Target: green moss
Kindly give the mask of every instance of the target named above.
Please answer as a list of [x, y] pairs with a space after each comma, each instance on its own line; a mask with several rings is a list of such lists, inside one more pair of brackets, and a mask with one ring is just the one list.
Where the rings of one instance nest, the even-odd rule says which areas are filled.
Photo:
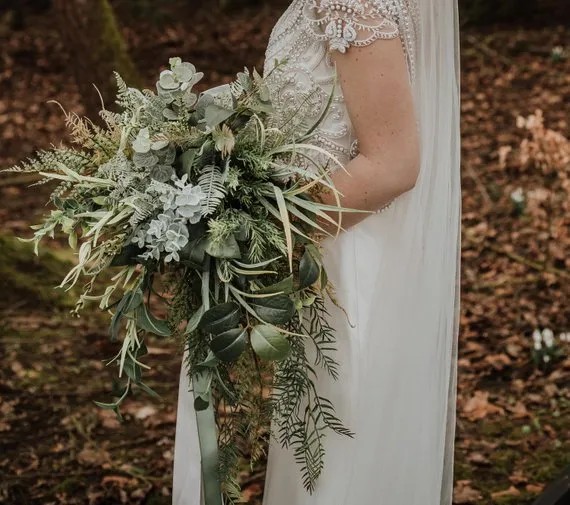
[[559, 447], [550, 447], [548, 451], [542, 451], [537, 453], [533, 453], [529, 461], [525, 464], [525, 468], [528, 474], [534, 480], [541, 482], [549, 482], [559, 475], [563, 469], [570, 465], [570, 444], [560, 444]]
[[[520, 494], [516, 496], [507, 496], [491, 498], [491, 494], [508, 489], [512, 484], [508, 478], [515, 472], [520, 472], [533, 483], [547, 484], [556, 478], [570, 463], [570, 441], [566, 435], [569, 429], [570, 407], [562, 401], [558, 407], [560, 415], [554, 417], [549, 409], [535, 411], [533, 420], [515, 420], [507, 418], [485, 420], [476, 426], [477, 436], [498, 444], [488, 455], [490, 464], [485, 466], [472, 465], [462, 459], [465, 455], [458, 453], [455, 465], [455, 478], [459, 480], [463, 479], [472, 480], [485, 496], [478, 505], [531, 505], [537, 497], [533, 494], [526, 492], [523, 487], [519, 487]], [[550, 425], [559, 435], [558, 440], [553, 440], [544, 433], [541, 427], [545, 424]], [[524, 424], [532, 428], [527, 434], [523, 429]]]
[[454, 475], [456, 480], [471, 480], [473, 475], [473, 470], [470, 464], [456, 459], [454, 471]]
[[82, 489], [82, 483], [79, 477], [70, 476], [59, 483], [54, 489], [55, 492], [67, 494], [72, 494]]
[[493, 466], [492, 470], [494, 474], [507, 476], [511, 474], [517, 460], [520, 456], [520, 451], [509, 448], [503, 448], [492, 452], [489, 458]]
[[492, 503], [495, 505], [529, 505], [535, 500], [536, 496], [522, 491], [520, 495], [496, 497]]
[[94, 17], [93, 22], [99, 27], [100, 39], [98, 44], [94, 44], [93, 50], [100, 52], [95, 61], [105, 62], [113, 69], [120, 73], [123, 78], [129, 85], [133, 86], [140, 87], [142, 80], [130, 57], [125, 43], [120, 31], [112, 8], [108, 0], [99, 0], [94, 8]]
[[60, 289], [54, 289], [60, 283], [72, 266], [70, 262], [61, 259], [55, 254], [47, 250], [40, 251], [39, 257], [35, 255], [31, 244], [21, 242], [11, 236], [0, 235], [0, 288], [2, 295], [0, 299], [0, 308], [11, 307], [33, 307], [37, 309], [38, 305], [46, 307], [71, 307], [74, 302], [72, 296]]

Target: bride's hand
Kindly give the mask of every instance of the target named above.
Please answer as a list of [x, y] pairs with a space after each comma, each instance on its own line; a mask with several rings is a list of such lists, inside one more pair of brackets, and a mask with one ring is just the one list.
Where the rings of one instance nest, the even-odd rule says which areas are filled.
[[[378, 211], [400, 195], [412, 189], [418, 177], [420, 164], [419, 141], [415, 111], [406, 59], [400, 37], [389, 40], [378, 40], [366, 47], [351, 47], [343, 54], [335, 52], [333, 58], [349, 115], [358, 141], [359, 154], [346, 165], [346, 170], [337, 170], [332, 177], [335, 186], [342, 195], [340, 201], [342, 207], [372, 211]], [[342, 213], [342, 227], [347, 228], [367, 217], [369, 213]], [[332, 191], [322, 194], [322, 201], [327, 204], [338, 205]], [[337, 233], [334, 225], [321, 219], [319, 223], [332, 233]], [[338, 212], [330, 212], [332, 218], [338, 221]]]

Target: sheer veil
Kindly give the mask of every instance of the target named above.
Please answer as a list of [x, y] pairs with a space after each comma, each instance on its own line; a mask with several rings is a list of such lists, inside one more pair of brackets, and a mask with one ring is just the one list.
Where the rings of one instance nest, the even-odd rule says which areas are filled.
[[[401, 280], [424, 291], [422, 299], [433, 302], [416, 308], [428, 318], [431, 310], [440, 317], [437, 324], [424, 326], [424, 317], [417, 317], [413, 334], [418, 339], [428, 339], [433, 350], [423, 358], [429, 357], [428, 369], [435, 375], [432, 385], [434, 394], [427, 397], [439, 404], [440, 397], [445, 397], [445, 407], [440, 416], [427, 416], [426, 423], [434, 420], [446, 428], [436, 446], [441, 452], [442, 472], [441, 505], [451, 505], [453, 482], [453, 448], [454, 444], [457, 373], [457, 343], [459, 327], [460, 294], [461, 222], [460, 139], [460, 94], [459, 29], [457, 0], [411, 0], [415, 5], [416, 40], [414, 93], [421, 134], [422, 162], [420, 175], [402, 230], [415, 245], [409, 249], [420, 253], [409, 258], [408, 279]], [[438, 429], [426, 427], [427, 432], [436, 433]]]

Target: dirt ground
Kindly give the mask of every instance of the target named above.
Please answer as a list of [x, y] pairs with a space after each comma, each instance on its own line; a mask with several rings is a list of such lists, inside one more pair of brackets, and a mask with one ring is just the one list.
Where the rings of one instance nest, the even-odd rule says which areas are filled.
[[[546, 484], [570, 464], [570, 344], [558, 341], [558, 334], [570, 331], [570, 242], [568, 212], [570, 162], [542, 157], [545, 167], [520, 161], [521, 142], [530, 135], [516, 120], [542, 109], [547, 127], [568, 138], [570, 103], [570, 36], [567, 15], [551, 12], [523, 24], [464, 29], [462, 37], [463, 219], [462, 296], [455, 479], [455, 504], [529, 505]], [[28, 246], [14, 242], [12, 235], [29, 236], [29, 227], [45, 211], [46, 188], [29, 189], [27, 177], [2, 174], [0, 182], [0, 504], [170, 504], [179, 361], [177, 343], [156, 339], [150, 343], [149, 385], [163, 396], [159, 402], [137, 393], [127, 402], [122, 425], [111, 413], [96, 408], [91, 401], [110, 399], [113, 373], [104, 362], [117, 351], [107, 339], [107, 316], [90, 309], [78, 320], [69, 316], [73, 296], [53, 291], [72, 257], [59, 241], [53, 241], [38, 260], [33, 258]], [[245, 65], [260, 68], [269, 31], [286, 3], [282, 1], [262, 9], [243, 8], [228, 13], [175, 1], [153, 14], [131, 12], [124, 2], [115, 2], [134, 61], [149, 85], [170, 56], [181, 55], [207, 74], [203, 87], [226, 82]], [[48, 12], [28, 16], [23, 30], [10, 30], [7, 16], [0, 20], [0, 167], [6, 167], [65, 137], [61, 111], [47, 100], [58, 100], [68, 109], [82, 112], [65, 51]], [[244, 503], [260, 503], [264, 474], [263, 465], [251, 471], [243, 465]], [[557, 339], [547, 361], [533, 349], [532, 333], [536, 329], [551, 328]], [[520, 188], [523, 204], [512, 194]]]

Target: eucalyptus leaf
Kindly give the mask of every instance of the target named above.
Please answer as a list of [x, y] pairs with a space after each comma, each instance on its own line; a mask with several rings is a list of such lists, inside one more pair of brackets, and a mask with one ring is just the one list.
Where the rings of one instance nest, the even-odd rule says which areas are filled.
[[149, 312], [147, 305], [143, 303], [136, 308], [136, 322], [138, 327], [148, 332], [164, 337], [170, 336], [172, 333], [166, 321], [157, 318]]
[[294, 288], [293, 275], [289, 275], [289, 276], [278, 282], [274, 284], [261, 288], [254, 293], [258, 293], [262, 294], [267, 293], [279, 293], [281, 292], [285, 294], [289, 294], [293, 292]]
[[190, 318], [187, 325], [185, 332], [185, 334], [189, 334], [196, 330], [204, 313], [204, 307], [202, 304]]
[[203, 264], [206, 252], [206, 248], [207, 242], [206, 237], [199, 237], [199, 238], [189, 241], [187, 245], [181, 250], [179, 254], [181, 263], [190, 265], [191, 266], [199, 267]]
[[115, 312], [111, 320], [109, 332], [110, 330], [111, 340], [114, 342], [118, 340], [118, 335], [120, 328], [120, 324], [124, 316], [138, 307], [143, 301], [142, 293], [139, 289], [135, 291], [127, 291], [118, 303], [116, 307]]
[[141, 381], [137, 382], [137, 386], [151, 396], [155, 398], [160, 398], [160, 395], [151, 388], [146, 384]]
[[245, 329], [239, 328], [235, 328], [224, 332], [213, 338], [210, 343], [210, 347], [217, 358], [225, 362], [233, 362], [237, 360], [246, 348], [247, 342], [246, 337], [247, 333]]
[[128, 295], [125, 295], [126, 301], [124, 308], [124, 312], [127, 314], [132, 312], [140, 306], [143, 302], [143, 294], [140, 288], [132, 291], [128, 292]]
[[141, 366], [131, 359], [126, 359], [123, 368], [124, 371], [129, 378], [133, 380], [133, 382], [138, 383], [142, 380], [142, 371]]
[[260, 319], [266, 322], [274, 324], [285, 324], [291, 320], [295, 312], [295, 306], [293, 301], [286, 294], [278, 294], [274, 296], [265, 298], [257, 298], [251, 305]]
[[318, 264], [313, 257], [311, 253], [306, 249], [300, 261], [299, 269], [299, 273], [300, 289], [303, 289], [312, 285], [319, 279], [320, 275], [320, 269]]
[[216, 335], [220, 334], [237, 326], [240, 320], [240, 308], [235, 302], [229, 302], [214, 306], [203, 314], [199, 324], [199, 328], [206, 332]]
[[213, 103], [205, 107], [204, 118], [207, 125], [211, 128], [213, 128], [219, 125], [228, 119], [234, 114], [234, 110], [227, 109], [216, 104]]
[[260, 358], [271, 361], [278, 361], [287, 358], [290, 352], [290, 343], [288, 339], [274, 327], [262, 324], [254, 326], [251, 331], [250, 338], [251, 344], [255, 352]]
[[204, 361], [198, 363], [197, 367], [213, 368], [219, 363], [219, 359], [216, 356], [212, 350], [210, 350], [207, 356]]
[[182, 172], [186, 174], [190, 175], [193, 164], [197, 154], [197, 149], [188, 149], [180, 156], [180, 160], [182, 168]]
[[208, 237], [205, 248], [205, 252], [211, 256], [216, 258], [231, 259], [237, 259], [241, 257], [240, 249], [237, 240], [233, 234], [228, 236], [224, 243], [219, 244], [212, 242]]
[[195, 397], [194, 402], [194, 409], [198, 412], [206, 410], [209, 406], [210, 404], [209, 397], [205, 397], [204, 395], [200, 395]]

